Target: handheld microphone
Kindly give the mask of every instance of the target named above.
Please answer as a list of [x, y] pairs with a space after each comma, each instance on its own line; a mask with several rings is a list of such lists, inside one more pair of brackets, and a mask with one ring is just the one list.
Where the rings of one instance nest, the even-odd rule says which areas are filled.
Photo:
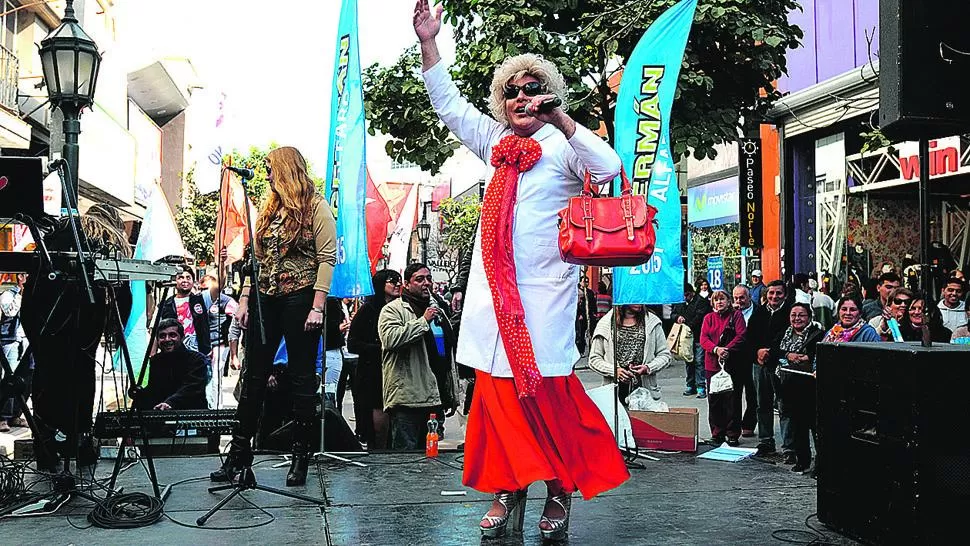
[[554, 97], [544, 100], [538, 107], [537, 111], [532, 109], [531, 104], [527, 105], [527, 110], [529, 114], [534, 115], [538, 113], [549, 113], [554, 109], [562, 105], [562, 100], [558, 97]]
[[254, 172], [252, 169], [236, 167], [231, 166], [227, 166], [226, 169], [238, 175], [241, 179], [245, 180], [249, 180], [254, 178]]

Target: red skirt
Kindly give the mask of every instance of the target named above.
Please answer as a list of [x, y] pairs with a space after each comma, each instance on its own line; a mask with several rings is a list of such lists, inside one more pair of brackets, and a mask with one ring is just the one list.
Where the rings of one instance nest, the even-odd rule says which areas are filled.
[[588, 396], [581, 382], [575, 375], [543, 378], [535, 397], [519, 399], [512, 378], [495, 377], [477, 370], [472, 404], [469, 413], [466, 434], [463, 484], [479, 491], [491, 493], [524, 489], [534, 482], [559, 479], [567, 492], [579, 491], [586, 500], [622, 484], [630, 476], [611, 431], [601, 412]]

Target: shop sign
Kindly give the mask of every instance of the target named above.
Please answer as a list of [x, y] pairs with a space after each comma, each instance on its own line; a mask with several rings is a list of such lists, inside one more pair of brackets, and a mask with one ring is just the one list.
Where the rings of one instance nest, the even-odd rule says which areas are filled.
[[739, 195], [738, 178], [734, 176], [693, 187], [688, 187], [688, 223], [697, 227], [706, 227], [730, 223], [738, 222], [739, 202]]
[[723, 256], [707, 257], [707, 278], [711, 291], [724, 289], [724, 271]]
[[740, 184], [739, 207], [740, 241], [742, 247], [753, 248], [760, 248], [763, 244], [762, 205], [762, 151], [760, 138], [742, 138], [739, 143], [739, 174]]

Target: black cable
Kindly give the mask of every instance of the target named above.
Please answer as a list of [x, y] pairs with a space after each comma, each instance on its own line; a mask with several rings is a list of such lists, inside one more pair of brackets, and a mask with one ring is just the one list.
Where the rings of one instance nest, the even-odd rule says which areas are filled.
[[812, 518], [817, 516], [817, 513], [813, 513], [805, 518], [804, 524], [810, 531], [806, 531], [801, 529], [780, 529], [776, 530], [771, 533], [772, 538], [779, 541], [792, 544], [819, 546], [839, 546], [840, 543], [832, 542], [827, 535], [817, 528], [812, 526], [809, 522]]
[[129, 529], [142, 527], [153, 524], [163, 516], [163, 504], [161, 500], [141, 492], [134, 492], [114, 495], [96, 504], [94, 508], [87, 518], [93, 526], [106, 529]]

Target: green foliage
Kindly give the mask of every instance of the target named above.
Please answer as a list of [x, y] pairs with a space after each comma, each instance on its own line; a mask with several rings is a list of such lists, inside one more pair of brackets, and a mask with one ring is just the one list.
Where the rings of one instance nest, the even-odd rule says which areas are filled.
[[[506, 57], [526, 52], [539, 53], [559, 66], [570, 89], [569, 113], [579, 122], [593, 128], [604, 126], [612, 143], [616, 94], [608, 82], [618, 72], [649, 25], [677, 0], [443, 0], [446, 21], [454, 28], [457, 61], [451, 71], [465, 97], [486, 112], [487, 91], [495, 67]], [[803, 32], [786, 20], [789, 11], [800, 8], [797, 0], [701, 0], [685, 55], [671, 121], [671, 137], [677, 159], [692, 150], [695, 158], [715, 157], [715, 144], [736, 141], [742, 119], [757, 120], [780, 95], [772, 83], [786, 71], [786, 49], [798, 47]], [[393, 137], [387, 151], [397, 161], [409, 160], [435, 171], [450, 155], [455, 143], [446, 145], [439, 123], [431, 111], [420, 78], [420, 63], [415, 50], [410, 50], [391, 68], [370, 67], [364, 85], [367, 113], [371, 127]]]
[[[188, 204], [176, 212], [176, 223], [186, 249], [194, 255], [197, 261], [209, 263], [213, 261], [213, 255], [216, 224], [219, 207], [219, 191], [201, 195], [194, 180], [194, 170], [190, 170], [186, 177], [186, 186], [187, 196], [182, 200]], [[224, 163], [230, 158], [233, 166], [249, 168], [254, 170], [254, 178], [247, 182], [247, 192], [257, 211], [268, 188], [268, 181], [265, 166], [265, 156], [279, 145], [272, 141], [266, 148], [251, 146], [247, 156], [235, 149], [223, 159]], [[311, 165], [309, 171], [318, 191], [323, 194], [325, 180], [315, 175]]]
[[474, 245], [475, 236], [481, 211], [481, 205], [476, 197], [465, 197], [461, 199], [448, 198], [441, 200], [438, 211], [442, 218], [443, 228], [441, 234], [441, 241], [448, 252], [460, 257]]
[[873, 128], [872, 131], [865, 132], [861, 132], [859, 136], [863, 139], [863, 143], [860, 149], [860, 153], [864, 153], [868, 151], [873, 151], [888, 147], [892, 152], [892, 143], [890, 139], [883, 134], [881, 130], [877, 128]]
[[378, 131], [395, 137], [388, 141], [385, 148], [388, 155], [397, 161], [415, 163], [423, 170], [436, 174], [444, 163], [459, 146], [434, 113], [420, 77], [421, 69], [420, 55], [414, 47], [407, 50], [392, 67], [382, 68], [375, 64], [365, 69], [362, 75], [365, 92], [365, 110], [368, 121], [368, 131], [372, 136]]

